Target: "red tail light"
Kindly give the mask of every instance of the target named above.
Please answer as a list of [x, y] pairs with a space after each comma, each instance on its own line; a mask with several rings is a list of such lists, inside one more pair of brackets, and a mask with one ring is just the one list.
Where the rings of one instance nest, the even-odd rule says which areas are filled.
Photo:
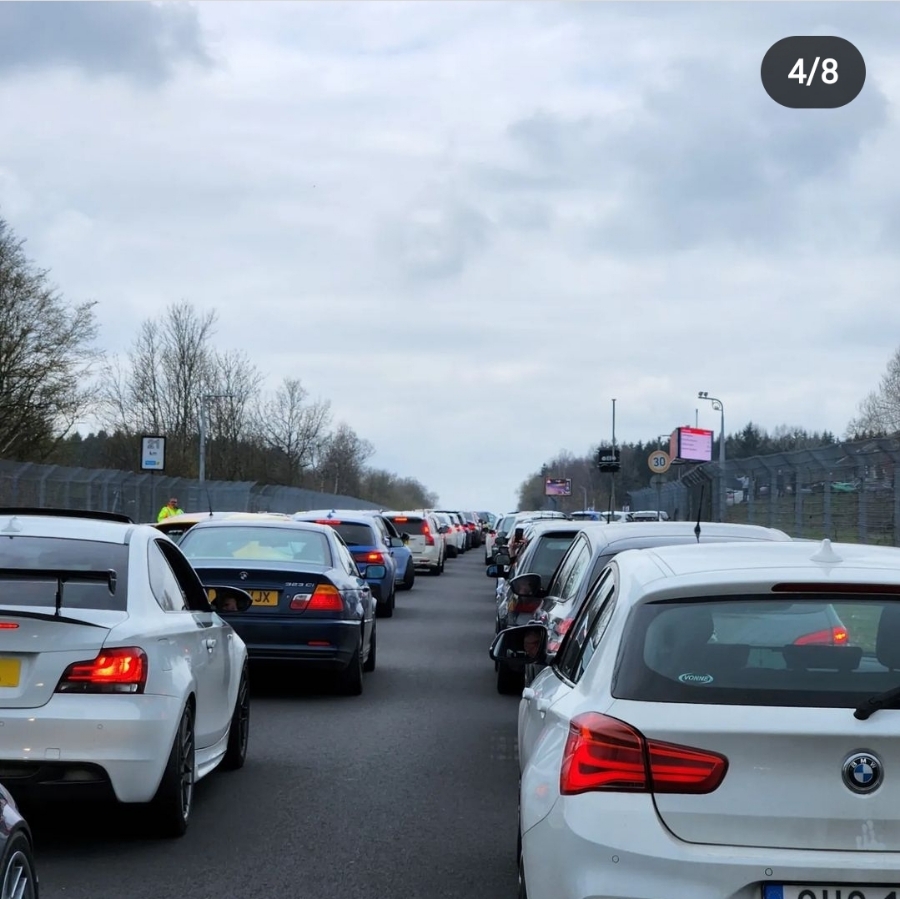
[[[574, 618], [569, 618], [559, 621], [552, 630], [553, 637], [548, 641], [547, 651], [556, 653], [559, 650], [562, 640], [570, 628], [573, 622]], [[537, 604], [540, 605], [540, 599]]]
[[585, 713], [572, 720], [564, 753], [560, 777], [560, 791], [563, 796], [595, 791], [707, 794], [718, 788], [727, 772], [728, 760], [722, 755], [684, 746], [646, 739], [639, 731], [620, 720], [596, 713]]
[[145, 687], [148, 671], [148, 662], [146, 654], [138, 646], [103, 650], [95, 659], [74, 663], [67, 668], [56, 688], [57, 692], [108, 693], [142, 693]]
[[19, 628], [19, 624], [14, 622], [0, 622], [0, 630], [10, 630]]
[[836, 625], [831, 628], [825, 629], [801, 636], [794, 641], [794, 645], [846, 645], [848, 641], [849, 635], [845, 628]]
[[431, 546], [435, 545], [435, 540], [430, 531], [430, 529], [427, 523], [423, 523], [423, 530], [422, 532], [425, 538], [426, 545]]
[[290, 609], [297, 611], [342, 611], [344, 607], [343, 597], [339, 590], [332, 585], [319, 584], [312, 594], [296, 594], [291, 598]]
[[354, 553], [353, 555], [355, 560], [359, 562], [371, 564], [384, 564], [384, 557], [382, 553], [377, 551], [370, 552]]

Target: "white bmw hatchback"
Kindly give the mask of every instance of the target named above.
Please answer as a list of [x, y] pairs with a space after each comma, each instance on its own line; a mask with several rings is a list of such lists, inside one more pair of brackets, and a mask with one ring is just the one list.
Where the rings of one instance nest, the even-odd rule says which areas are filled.
[[[686, 546], [624, 551], [606, 568], [583, 605], [556, 656], [524, 692], [519, 711], [520, 821], [520, 898], [541, 899], [895, 899], [900, 895], [900, 551], [894, 548], [836, 544], [826, 541]], [[545, 654], [546, 630], [534, 623], [500, 633], [491, 654], [513, 662]]]
[[[176, 837], [186, 832], [196, 782], [219, 766], [235, 769], [244, 765], [249, 733], [249, 689], [246, 645], [210, 605], [204, 587], [176, 544], [152, 526], [130, 524], [124, 517], [94, 513], [27, 513], [0, 509], [0, 778], [14, 796], [52, 795], [54, 788], [69, 793], [79, 787], [92, 788], [123, 803], [145, 803], [160, 833]], [[251, 600], [242, 590], [217, 588], [216, 604], [227, 603], [232, 610], [247, 607]]]

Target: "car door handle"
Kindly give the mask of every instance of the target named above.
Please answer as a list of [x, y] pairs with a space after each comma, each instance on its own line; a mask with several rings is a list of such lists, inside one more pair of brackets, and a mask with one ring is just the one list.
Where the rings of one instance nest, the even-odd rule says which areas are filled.
[[522, 694], [522, 698], [527, 701], [534, 699], [536, 695], [534, 689], [530, 687], [524, 687]]
[[209, 638], [205, 640], [205, 644], [209, 652], [212, 653], [217, 645], [217, 640], [214, 638]]

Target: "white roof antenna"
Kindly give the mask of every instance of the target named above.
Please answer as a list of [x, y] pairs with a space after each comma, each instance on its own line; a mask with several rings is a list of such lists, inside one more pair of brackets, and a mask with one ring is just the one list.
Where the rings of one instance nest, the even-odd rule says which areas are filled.
[[831, 541], [827, 538], [822, 541], [821, 547], [809, 558], [813, 561], [823, 563], [838, 563], [844, 560], [834, 551]]

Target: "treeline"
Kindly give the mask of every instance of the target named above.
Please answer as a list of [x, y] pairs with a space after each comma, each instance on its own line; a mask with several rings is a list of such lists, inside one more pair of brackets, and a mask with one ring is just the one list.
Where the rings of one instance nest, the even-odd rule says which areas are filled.
[[[547, 508], [548, 499], [544, 494], [544, 478], [570, 478], [572, 482], [572, 496], [551, 498], [559, 511], [577, 511], [591, 506], [599, 510], [619, 508], [628, 501], [627, 493], [649, 487], [651, 475], [648, 465], [648, 457], [656, 449], [668, 450], [668, 446], [652, 441], [619, 444], [622, 469], [614, 476], [599, 472], [596, 466], [597, 446], [591, 447], [585, 456], [577, 456], [565, 450], [545, 462], [541, 470], [530, 474], [520, 485], [518, 496], [519, 510]], [[798, 427], [782, 425], [770, 433], [751, 421], [737, 433], [726, 435], [726, 459], [738, 459], [823, 446], [838, 442], [836, 436], [829, 431], [810, 432]], [[713, 445], [713, 459], [718, 458], [718, 438]]]
[[[17, 461], [140, 471], [141, 435], [166, 436], [166, 476], [196, 478], [199, 474], [201, 420], [206, 434], [206, 479], [254, 481], [347, 495], [393, 507], [435, 506], [439, 498], [417, 480], [368, 465], [375, 448], [346, 422], [334, 422], [329, 399], [311, 398], [298, 377], [286, 376], [275, 390], [264, 389], [265, 374], [242, 352], [215, 345], [216, 313], [201, 313], [185, 300], [171, 305], [157, 318], [143, 321], [125, 357], [112, 360], [93, 346], [98, 334], [94, 303], [69, 304], [49, 282], [48, 272], [35, 266], [26, 256], [23, 243], [0, 218], [0, 458]], [[101, 424], [97, 432], [83, 438], [75, 428], [88, 418]]]

